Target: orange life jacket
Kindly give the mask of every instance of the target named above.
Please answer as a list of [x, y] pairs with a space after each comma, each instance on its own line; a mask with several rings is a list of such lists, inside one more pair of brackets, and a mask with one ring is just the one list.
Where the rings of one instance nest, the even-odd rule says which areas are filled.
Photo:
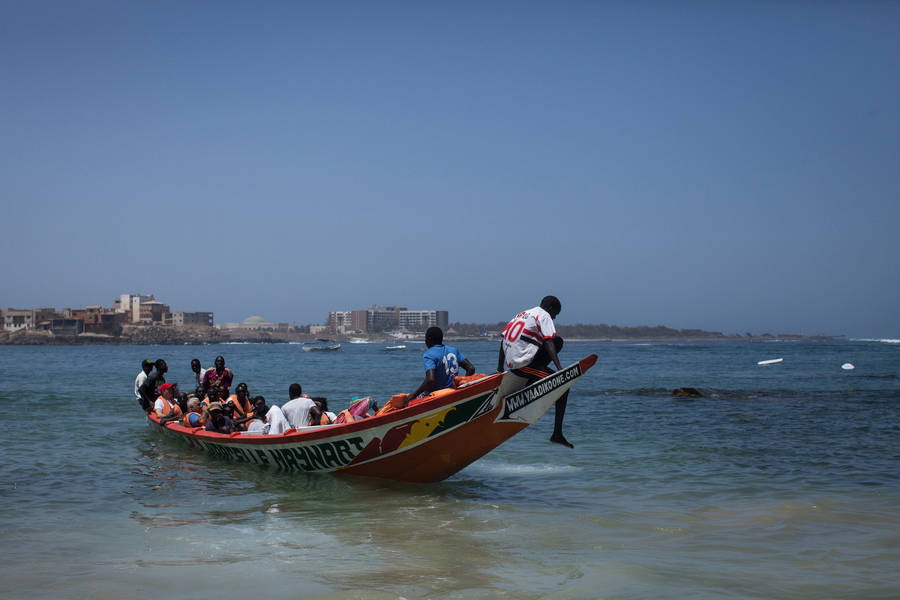
[[235, 412], [234, 418], [240, 418], [252, 415], [252, 411], [249, 402], [249, 397], [246, 404], [242, 404], [238, 399], [237, 395], [236, 394], [229, 396], [228, 400], [232, 401], [234, 406]]
[[402, 409], [408, 394], [394, 394], [388, 402], [377, 411], [374, 416], [379, 416]]
[[189, 418], [191, 414], [197, 414], [199, 418], [203, 416], [199, 413], [194, 413], [191, 411], [184, 415], [184, 416], [182, 420], [184, 426], [190, 428], [196, 427], [190, 423]]
[[458, 388], [463, 385], [489, 376], [486, 374], [482, 374], [476, 373], [469, 376], [454, 376], [453, 387]]
[[177, 403], [171, 403], [162, 396], [160, 396], [156, 399], [163, 401], [164, 405], [164, 416], [170, 413], [174, 407], [175, 412], [174, 414], [179, 417], [182, 417], [182, 411]]

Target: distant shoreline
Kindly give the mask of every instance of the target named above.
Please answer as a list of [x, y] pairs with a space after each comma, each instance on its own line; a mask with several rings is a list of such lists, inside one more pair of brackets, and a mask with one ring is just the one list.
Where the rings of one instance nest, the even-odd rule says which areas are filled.
[[[95, 334], [82, 334], [71, 336], [62, 336], [43, 331], [32, 331], [0, 332], [0, 345], [36, 346], [41, 345], [198, 345], [229, 343], [271, 343], [276, 344], [299, 343], [316, 343], [318, 338], [310, 334], [293, 332], [173, 328], [166, 327], [147, 327], [118, 336]], [[675, 330], [667, 330], [664, 335], [647, 335], [646, 328], [634, 328], [634, 335], [628, 335], [628, 328], [618, 328], [617, 333], [626, 335], [581, 337], [576, 335], [567, 335], [566, 326], [560, 326], [560, 333], [567, 341], [578, 342], [679, 342], [744, 341], [751, 342], [780, 340], [785, 341], [841, 339], [845, 336], [787, 334], [742, 336], [692, 330], [690, 334], [681, 335]], [[330, 338], [337, 343], [350, 343], [350, 339], [364, 338], [367, 343], [423, 344], [422, 339], [408, 340], [384, 335], [356, 336], [341, 335]], [[499, 335], [482, 336], [449, 334], [445, 337], [448, 341], [461, 342], [488, 341], [499, 342]]]

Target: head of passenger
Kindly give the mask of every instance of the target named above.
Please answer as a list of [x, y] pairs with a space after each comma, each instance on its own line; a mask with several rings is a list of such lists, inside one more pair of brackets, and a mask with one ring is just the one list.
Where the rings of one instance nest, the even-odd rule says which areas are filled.
[[241, 381], [236, 388], [236, 393], [237, 397], [242, 403], [246, 401], [249, 396], [249, 392], [247, 384]]
[[254, 415], [261, 418], [265, 417], [269, 409], [268, 408], [264, 397], [260, 395], [261, 396], [256, 396], [253, 400], [253, 407]]
[[289, 387], [289, 397], [291, 400], [302, 397], [302, 386], [298, 383], [292, 383]]
[[328, 408], [327, 399], [322, 397], [313, 398], [314, 402], [321, 412], [327, 412]]
[[193, 396], [188, 399], [187, 404], [188, 411], [190, 412], [201, 413], [200, 405], [201, 406], [200, 402], [198, 398]]
[[223, 413], [228, 417], [234, 419], [234, 404], [232, 400], [229, 400], [223, 404]]
[[224, 357], [220, 355], [215, 358], [214, 365], [216, 372], [220, 373], [224, 370], [225, 366], [225, 361]]
[[163, 359], [158, 359], [155, 363], [156, 371], [161, 374], [163, 374], [168, 371], [166, 361]]
[[561, 311], [561, 304], [558, 298], [549, 294], [541, 300], [540, 307], [550, 314], [551, 318], [555, 319]]
[[210, 419], [216, 427], [222, 427], [224, 424], [224, 413], [222, 405], [218, 402], [214, 402], [210, 404], [209, 411]]
[[207, 398], [210, 403], [216, 402], [220, 399], [221, 395], [218, 386], [213, 386], [209, 388], [207, 394]]
[[197, 386], [194, 391], [194, 395], [199, 399], [203, 398], [203, 390], [202, 386]]
[[159, 387], [159, 392], [161, 396], [171, 403], [173, 400], [175, 393], [175, 386], [169, 383], [165, 383]]
[[442, 344], [443, 340], [443, 332], [440, 327], [433, 326], [428, 328], [426, 332], [425, 338], [426, 346], [430, 348], [435, 345]]
[[144, 359], [142, 362], [141, 367], [144, 373], [148, 375], [153, 370], [154, 366], [154, 361], [150, 359]]
[[191, 368], [193, 372], [199, 374], [202, 368], [199, 358], [195, 358], [191, 360]]

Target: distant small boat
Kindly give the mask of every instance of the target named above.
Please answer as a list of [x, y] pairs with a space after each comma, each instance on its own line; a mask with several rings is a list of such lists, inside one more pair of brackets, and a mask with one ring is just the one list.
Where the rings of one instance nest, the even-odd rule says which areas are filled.
[[334, 345], [320, 346], [303, 346], [302, 350], [307, 352], [314, 351], [335, 351], [341, 348], [341, 344], [332, 344]]
[[383, 349], [385, 350], [390, 351], [398, 350], [402, 350], [406, 348], [406, 346], [401, 344], [402, 345], [393, 345], [387, 346]]
[[781, 363], [783, 360], [783, 358], [776, 358], [778, 359], [773, 359], [760, 361], [756, 364], [761, 365], [769, 365]]
[[366, 339], [360, 338], [352, 338], [348, 341], [352, 344], [365, 344], [370, 342]]
[[855, 366], [853, 364], [848, 362], [843, 364], [842, 367], [843, 370], [854, 370], [855, 368]]

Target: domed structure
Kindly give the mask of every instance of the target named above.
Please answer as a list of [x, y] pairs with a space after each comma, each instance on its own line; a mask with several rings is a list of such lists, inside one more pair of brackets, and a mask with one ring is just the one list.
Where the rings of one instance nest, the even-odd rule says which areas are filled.
[[264, 324], [267, 322], [263, 317], [256, 315], [246, 318], [243, 322], [243, 324], [248, 325], [259, 325]]

